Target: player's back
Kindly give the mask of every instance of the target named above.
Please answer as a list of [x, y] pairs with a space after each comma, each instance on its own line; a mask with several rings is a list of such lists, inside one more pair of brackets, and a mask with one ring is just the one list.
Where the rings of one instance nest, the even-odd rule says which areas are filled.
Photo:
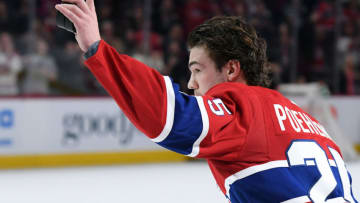
[[[356, 202], [351, 191], [351, 180], [337, 146], [331, 139], [322, 125], [291, 101], [275, 91], [259, 87], [252, 87], [244, 85], [235, 85], [239, 94], [247, 94], [238, 97], [234, 93], [230, 98], [238, 103], [248, 103], [248, 106], [241, 104], [238, 108], [247, 108], [251, 113], [241, 112], [240, 116], [249, 115], [253, 121], [249, 121], [246, 141], [239, 155], [239, 161], [236, 165], [228, 164], [229, 168], [238, 168], [236, 172], [225, 178], [226, 193], [233, 203], [242, 202]], [[227, 164], [209, 160], [209, 164], [216, 177], [218, 165]], [[232, 91], [235, 87], [231, 87], [228, 91]], [[227, 91], [224, 84], [223, 90]], [[227, 100], [226, 96], [222, 100]], [[250, 100], [245, 102], [242, 100]]]

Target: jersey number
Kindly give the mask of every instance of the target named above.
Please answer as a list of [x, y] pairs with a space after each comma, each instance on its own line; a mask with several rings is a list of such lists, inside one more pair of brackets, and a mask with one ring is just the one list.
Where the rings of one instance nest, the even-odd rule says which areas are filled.
[[225, 114], [224, 110], [230, 115], [231, 113], [226, 107], [224, 103], [223, 103], [221, 99], [218, 98], [213, 100], [208, 100], [208, 104], [212, 112], [218, 116], [224, 116]]
[[[307, 141], [304, 140], [300, 141], [296, 141], [292, 143], [287, 152], [288, 161], [290, 166], [298, 166], [303, 165], [307, 166], [316, 165], [317, 168], [320, 174], [320, 178], [315, 182], [308, 193], [309, 198], [315, 203], [320, 202], [324, 202], [328, 196], [335, 188], [337, 184], [342, 184], [342, 188], [344, 189], [344, 200], [351, 202], [355, 202], [351, 194], [351, 187], [349, 177], [344, 162], [339, 153], [335, 150], [329, 147], [330, 152], [333, 157], [340, 175], [341, 183], [337, 183], [337, 182], [333, 173], [330, 166], [329, 161], [325, 152], [316, 142], [312, 141]], [[331, 200], [327, 201], [330, 202]]]

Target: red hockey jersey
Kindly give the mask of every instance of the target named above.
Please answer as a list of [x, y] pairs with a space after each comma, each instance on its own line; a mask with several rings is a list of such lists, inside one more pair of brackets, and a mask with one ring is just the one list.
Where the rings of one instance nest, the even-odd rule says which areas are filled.
[[170, 150], [192, 157], [203, 158], [207, 160], [211, 170], [221, 190], [232, 203], [247, 202], [357, 202], [352, 193], [350, 175], [347, 171], [338, 147], [331, 139], [322, 125], [295, 104], [277, 92], [266, 88], [245, 85], [240, 83], [224, 83], [216, 85], [203, 96], [189, 96], [179, 91], [179, 87], [169, 77], [160, 75], [157, 71], [128, 56], [117, 53], [111, 46], [101, 40], [97, 52], [85, 62], [88, 67], [105, 88], [136, 127], [156, 143]]

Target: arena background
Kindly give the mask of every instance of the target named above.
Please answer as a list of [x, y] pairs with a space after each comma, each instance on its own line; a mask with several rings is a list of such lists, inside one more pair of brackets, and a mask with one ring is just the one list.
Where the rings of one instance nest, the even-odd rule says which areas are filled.
[[[56, 27], [56, 13], [54, 6], [59, 0], [0, 0], [0, 190], [4, 192], [1, 199], [11, 202], [116, 202], [226, 202], [212, 179], [205, 162], [191, 160], [185, 157], [162, 149], [151, 142], [132, 125], [83, 64], [84, 58], [72, 34]], [[188, 77], [186, 37], [190, 30], [210, 17], [217, 15], [235, 15], [242, 16], [252, 23], [268, 44], [268, 55], [273, 78], [272, 88], [280, 90], [325, 123], [341, 145], [349, 169], [353, 176], [355, 197], [360, 197], [360, 163], [358, 154], [360, 150], [360, 59], [360, 1], [356, 0], [153, 0], [95, 0], [102, 38], [121, 52], [136, 58], [175, 80], [184, 92], [191, 93], [186, 87]]]

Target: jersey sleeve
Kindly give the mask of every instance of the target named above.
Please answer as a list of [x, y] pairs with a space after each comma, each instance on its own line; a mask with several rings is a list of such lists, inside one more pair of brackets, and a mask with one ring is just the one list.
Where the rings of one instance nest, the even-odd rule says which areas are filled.
[[228, 102], [231, 108], [227, 108], [223, 101], [219, 98], [215, 98], [208, 96], [190, 96], [179, 91], [179, 86], [168, 77], [160, 74], [155, 70], [136, 60], [126, 55], [120, 54], [105, 42], [101, 40], [97, 53], [88, 59], [85, 63], [87, 67], [91, 70], [97, 79], [114, 99], [125, 114], [134, 125], [154, 142], [170, 150], [193, 157], [208, 158], [226, 154], [226, 151], [232, 150], [231, 146], [238, 147], [243, 141], [238, 141], [234, 142], [234, 138], [223, 135], [221, 129], [233, 120], [235, 108]]

